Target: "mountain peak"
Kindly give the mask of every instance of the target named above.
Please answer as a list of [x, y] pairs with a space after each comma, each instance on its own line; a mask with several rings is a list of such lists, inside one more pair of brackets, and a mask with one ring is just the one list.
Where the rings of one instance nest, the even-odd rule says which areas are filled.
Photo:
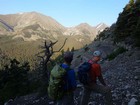
[[78, 27], [82, 27], [80, 26], [87, 27], [92, 27], [87, 23], [82, 23], [77, 26]]
[[52, 30], [59, 30], [57, 31], [62, 30], [63, 30], [66, 28], [63, 26], [54, 19], [50, 17], [34, 11], [31, 12], [23, 12], [11, 15], [7, 15], [3, 16], [0, 15], [0, 18], [4, 21], [8, 23], [12, 26], [17, 29], [29, 26], [39, 24], [43, 29]]
[[41, 14], [35, 11], [31, 11], [33, 12], [20, 12], [16, 14]]
[[104, 23], [99, 23], [96, 27], [96, 29], [103, 27], [109, 27]]

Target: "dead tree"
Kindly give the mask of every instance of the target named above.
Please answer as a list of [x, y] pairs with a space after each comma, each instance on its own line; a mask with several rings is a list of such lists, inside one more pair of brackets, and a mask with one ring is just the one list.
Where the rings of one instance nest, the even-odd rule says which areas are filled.
[[[47, 41], [44, 42], [44, 46], [42, 46], [40, 47], [44, 50], [37, 55], [39, 56], [38, 57], [42, 59], [40, 63], [40, 65], [42, 66], [43, 72], [43, 76], [42, 74], [43, 78], [42, 76], [43, 80], [45, 80], [45, 81], [47, 84], [48, 87], [49, 77], [50, 71], [48, 69], [48, 62], [51, 62], [51, 59], [50, 59], [53, 54], [61, 51], [61, 50], [64, 46], [66, 42], [67, 38], [66, 38], [62, 46], [56, 51], [53, 50], [53, 46], [59, 41], [52, 42], [51, 40], [50, 43], [47, 43]], [[39, 55], [40, 54], [42, 53], [45, 55]]]

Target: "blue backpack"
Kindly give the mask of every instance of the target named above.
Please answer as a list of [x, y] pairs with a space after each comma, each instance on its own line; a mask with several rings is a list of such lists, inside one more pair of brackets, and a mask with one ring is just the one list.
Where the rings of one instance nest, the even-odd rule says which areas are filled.
[[91, 80], [89, 76], [89, 72], [91, 68], [91, 66], [92, 64], [88, 62], [85, 62], [79, 66], [78, 69], [78, 76], [79, 80], [82, 84], [87, 85], [89, 84]]

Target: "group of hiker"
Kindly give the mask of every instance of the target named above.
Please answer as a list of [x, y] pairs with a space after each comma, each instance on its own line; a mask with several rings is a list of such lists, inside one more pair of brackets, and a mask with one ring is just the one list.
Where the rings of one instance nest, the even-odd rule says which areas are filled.
[[[55, 101], [55, 105], [74, 105], [74, 91], [76, 90], [77, 84], [76, 75], [77, 74], [78, 77], [80, 82], [83, 84], [84, 88], [81, 99], [79, 104], [82, 105], [88, 105], [91, 93], [94, 92], [103, 94], [105, 97], [105, 101], [106, 105], [113, 105], [112, 98], [111, 90], [110, 87], [108, 87], [103, 78], [101, 70], [101, 65], [97, 62], [100, 61], [102, 55], [100, 51], [94, 51], [93, 53], [93, 57], [89, 60], [86, 62], [82, 62], [84, 63], [80, 65], [78, 69], [78, 72], [76, 73], [75, 70], [70, 68], [72, 60], [73, 60], [73, 52], [67, 51], [69, 52], [65, 52], [63, 56], [64, 60], [64, 63], [55, 66], [52, 70], [50, 74], [50, 80], [48, 88], [48, 96]], [[99, 84], [98, 82], [97, 84], [97, 80], [101, 83]]]

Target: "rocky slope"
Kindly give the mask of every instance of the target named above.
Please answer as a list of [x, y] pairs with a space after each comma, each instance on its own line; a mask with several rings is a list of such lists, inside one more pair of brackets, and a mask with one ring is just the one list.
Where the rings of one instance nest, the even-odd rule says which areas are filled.
[[[122, 54], [118, 55], [115, 59], [111, 61], [106, 61], [108, 60], [103, 61], [101, 65], [102, 66], [103, 74], [104, 77], [106, 82], [107, 82], [108, 86], [110, 86], [112, 90], [113, 101], [114, 105], [136, 105], [131, 103], [134, 101], [140, 102], [140, 87], [139, 89], [140, 83], [140, 64], [139, 66], [140, 60], [140, 50], [136, 48], [132, 51], [128, 51]], [[47, 96], [38, 97], [37, 95], [33, 94], [31, 95], [30, 95], [15, 99], [10, 105], [16, 105], [18, 104], [23, 105], [27, 105], [31, 104], [38, 105], [53, 104], [53, 102], [49, 100], [48, 100]], [[94, 92], [91, 96], [91, 98], [89, 104], [92, 105], [104, 105], [104, 98], [102, 95], [95, 93]], [[82, 93], [82, 89], [83, 89], [81, 84], [79, 84], [77, 89], [75, 93], [75, 101], [77, 104], [75, 105], [78, 105], [78, 103], [80, 99]], [[137, 105], [139, 105], [138, 103]]]

